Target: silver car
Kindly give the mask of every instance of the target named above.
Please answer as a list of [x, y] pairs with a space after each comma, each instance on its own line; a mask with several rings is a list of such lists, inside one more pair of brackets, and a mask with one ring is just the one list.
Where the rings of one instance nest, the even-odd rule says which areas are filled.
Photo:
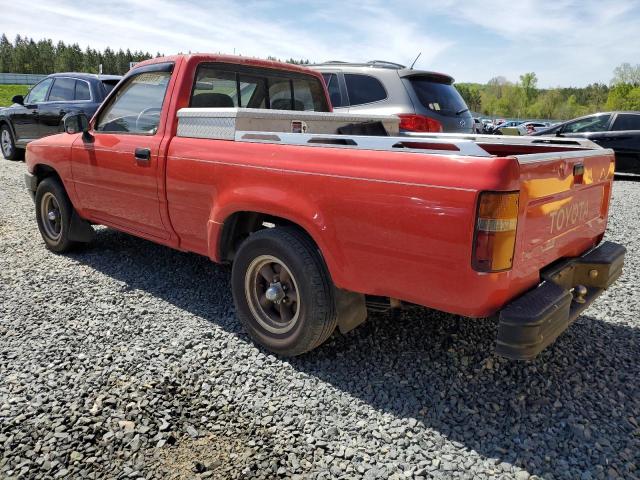
[[374, 114], [400, 115], [401, 120], [400, 127], [403, 132], [451, 132], [474, 133], [474, 120], [464, 100], [453, 85], [454, 80], [451, 76], [439, 73], [411, 69], [399, 64], [383, 61], [373, 61], [365, 63], [353, 63], [332, 61], [309, 66], [322, 73], [328, 88], [334, 111], [355, 112]]

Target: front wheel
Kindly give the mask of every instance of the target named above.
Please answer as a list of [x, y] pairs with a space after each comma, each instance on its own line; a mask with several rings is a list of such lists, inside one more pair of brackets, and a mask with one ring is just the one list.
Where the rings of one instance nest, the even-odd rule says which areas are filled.
[[69, 237], [73, 207], [62, 185], [55, 178], [46, 178], [39, 183], [37, 188], [35, 197], [36, 217], [39, 229], [47, 248], [57, 253], [62, 253], [70, 250], [76, 244]]
[[320, 345], [329, 337], [336, 327], [337, 318], [333, 286], [327, 270], [315, 244], [306, 234], [292, 227], [284, 227], [262, 230], [253, 234], [243, 242], [237, 253], [232, 269], [232, 291], [238, 316], [249, 334], [256, 342], [275, 353], [287, 356], [299, 355]]
[[20, 149], [16, 147], [14, 138], [8, 125], [4, 124], [0, 128], [0, 145], [4, 158], [10, 160], [19, 160], [23, 158], [24, 150]]

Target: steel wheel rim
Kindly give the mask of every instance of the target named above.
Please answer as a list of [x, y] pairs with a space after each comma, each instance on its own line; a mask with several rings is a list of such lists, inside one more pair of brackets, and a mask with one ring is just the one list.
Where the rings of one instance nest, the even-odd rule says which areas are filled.
[[4, 156], [9, 156], [12, 152], [12, 148], [10, 135], [8, 130], [4, 129], [2, 132], [1, 138], [2, 150]]
[[[262, 328], [273, 334], [284, 334], [293, 329], [299, 320], [300, 312], [299, 290], [297, 282], [290, 270], [282, 260], [270, 255], [260, 255], [250, 263], [245, 276], [245, 294], [248, 305], [254, 318]], [[285, 294], [281, 299], [280, 294]]]
[[58, 241], [62, 234], [62, 225], [60, 208], [57, 200], [53, 194], [47, 191], [43, 196], [40, 203], [41, 207], [40, 211], [43, 228], [47, 237], [54, 241]]

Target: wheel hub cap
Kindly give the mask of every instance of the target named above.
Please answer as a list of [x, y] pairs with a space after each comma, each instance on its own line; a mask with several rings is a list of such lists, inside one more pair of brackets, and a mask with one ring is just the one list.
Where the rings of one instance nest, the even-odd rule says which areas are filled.
[[252, 314], [256, 322], [265, 330], [272, 334], [278, 335], [285, 334], [294, 328], [300, 317], [300, 311], [301, 307], [297, 282], [290, 270], [283, 261], [271, 255], [261, 255], [254, 259], [250, 264], [245, 275], [245, 295]]
[[265, 295], [268, 300], [277, 304], [279, 304], [283, 301], [285, 297], [285, 293], [283, 288], [279, 281], [276, 283], [272, 283], [269, 288], [265, 291]]
[[58, 202], [53, 194], [48, 192], [43, 195], [41, 202], [41, 206], [40, 204], [41, 214], [42, 226], [47, 237], [56, 242], [61, 237], [62, 229], [61, 215]]

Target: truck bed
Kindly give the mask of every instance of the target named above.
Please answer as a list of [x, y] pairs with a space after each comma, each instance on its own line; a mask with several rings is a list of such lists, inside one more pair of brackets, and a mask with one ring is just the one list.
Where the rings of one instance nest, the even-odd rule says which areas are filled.
[[[479, 135], [433, 134], [398, 136], [369, 136], [281, 131], [300, 117], [299, 112], [286, 112], [290, 121], [281, 123], [283, 112], [271, 112], [279, 117], [281, 128], [269, 131], [241, 130], [223, 111], [207, 117], [206, 112], [183, 109], [179, 111], [178, 136], [171, 141], [167, 162], [167, 199], [173, 224], [185, 249], [197, 251], [220, 261], [218, 243], [209, 241], [210, 231], [221, 227], [235, 211], [258, 209], [265, 213], [284, 217], [303, 225], [320, 246], [336, 286], [351, 291], [394, 298], [474, 318], [494, 314], [503, 304], [539, 283], [541, 270], [561, 258], [578, 255], [598, 244], [605, 230], [613, 166], [613, 153], [586, 140], [537, 137], [502, 137]], [[517, 236], [512, 270], [485, 274], [473, 270], [470, 247], [473, 243], [478, 195], [484, 191], [520, 191]], [[216, 121], [226, 124], [225, 134], [216, 139]], [[584, 170], [578, 181], [573, 169], [578, 165]], [[242, 177], [242, 187], [234, 190], [234, 179]], [[187, 178], [202, 178], [201, 185], [194, 185]], [[463, 292], [474, 291], [472, 299]], [[216, 192], [210, 193], [215, 178]]]

